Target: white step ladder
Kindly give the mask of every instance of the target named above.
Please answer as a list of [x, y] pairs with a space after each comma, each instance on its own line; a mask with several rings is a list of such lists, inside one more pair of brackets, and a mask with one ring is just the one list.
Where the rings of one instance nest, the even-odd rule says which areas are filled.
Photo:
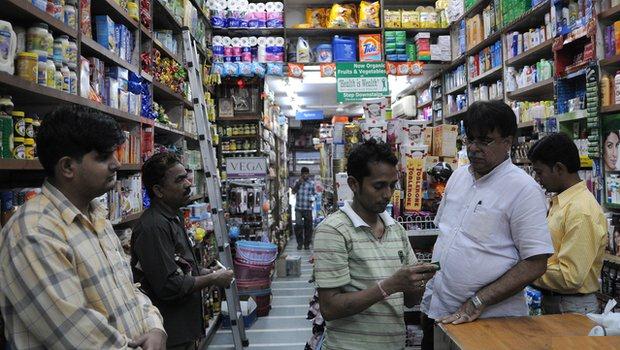
[[[205, 178], [207, 191], [212, 213], [214, 227], [218, 248], [218, 254], [221, 262], [228, 268], [233, 268], [231, 248], [226, 226], [221, 195], [221, 185], [216, 164], [216, 156], [212, 140], [210, 123], [207, 116], [207, 108], [205, 103], [204, 92], [201, 74], [201, 66], [198, 55], [195, 41], [191, 38], [189, 27], [184, 27], [182, 31], [184, 52], [188, 71], [199, 141], [202, 160], [205, 168]], [[249, 345], [241, 312], [236, 280], [234, 278], [231, 284], [225, 291], [235, 350], [240, 350]]]

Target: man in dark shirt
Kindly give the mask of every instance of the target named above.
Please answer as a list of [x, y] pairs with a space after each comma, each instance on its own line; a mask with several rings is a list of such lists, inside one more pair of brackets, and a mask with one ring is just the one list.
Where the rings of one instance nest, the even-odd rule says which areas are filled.
[[217, 270], [199, 269], [197, 260], [184, 227], [182, 215], [179, 209], [188, 203], [191, 183], [188, 179], [187, 172], [176, 156], [171, 153], [159, 153], [146, 161], [142, 169], [143, 183], [151, 199], [151, 207], [145, 211], [134, 229], [131, 242], [131, 263], [135, 280], [141, 283], [144, 290], [161, 312], [164, 320], [164, 328], [168, 334], [167, 349], [195, 349], [197, 343], [204, 331], [201, 290], [210, 286], [228, 287], [233, 277], [232, 270]]

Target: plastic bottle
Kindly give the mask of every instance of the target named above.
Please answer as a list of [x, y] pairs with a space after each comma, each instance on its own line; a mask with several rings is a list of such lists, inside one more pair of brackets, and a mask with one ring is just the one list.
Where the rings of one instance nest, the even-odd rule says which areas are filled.
[[61, 69], [57, 68], [54, 75], [55, 84], [55, 88], [58, 90], [62, 90], [63, 84], [63, 75], [60, 70]]
[[620, 104], [620, 69], [618, 72], [617, 70], [614, 80], [614, 103], [616, 104]]
[[76, 1], [74, 0], [67, 0], [64, 7], [64, 23], [68, 26], [74, 29], [78, 28], [77, 27], [77, 20]]
[[304, 63], [309, 63], [310, 61], [310, 48], [307, 41], [304, 38], [300, 37], [298, 39], [296, 48], [297, 62]]
[[37, 83], [40, 85], [46, 86], [47, 84], [47, 56], [45, 55], [39, 55], [38, 60], [37, 79]]
[[604, 106], [609, 106], [611, 103], [611, 89], [609, 76], [605, 74], [602, 78], [601, 81], [601, 105]]
[[77, 94], [77, 75], [75, 71], [71, 69], [70, 74], [70, 81], [69, 92], [72, 94]]
[[51, 56], [47, 58], [46, 68], [47, 74], [46, 72], [47, 77], [46, 86], [53, 88], [57, 88], [55, 86], [55, 82], [54, 77], [56, 70], [54, 62]]
[[70, 92], [70, 72], [69, 68], [65, 65], [64, 64], [60, 71], [62, 75], [62, 91], [66, 92]]
[[26, 37], [26, 51], [32, 52], [36, 52], [38, 54], [43, 54], [47, 55], [48, 52], [47, 47], [48, 40], [47, 35], [49, 32], [49, 26], [45, 23], [38, 23], [28, 29]]
[[51, 31], [49, 29], [45, 36], [45, 45], [47, 52], [46, 56], [52, 56], [53, 54], [53, 48], [54, 38]]

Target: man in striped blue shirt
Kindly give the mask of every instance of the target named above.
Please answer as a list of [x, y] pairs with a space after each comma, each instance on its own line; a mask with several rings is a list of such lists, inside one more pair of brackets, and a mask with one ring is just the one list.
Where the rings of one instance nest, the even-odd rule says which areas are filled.
[[314, 182], [310, 180], [309, 169], [306, 167], [302, 167], [300, 179], [295, 184], [292, 190], [296, 197], [296, 206], [295, 204], [296, 216], [296, 233], [297, 249], [302, 250], [302, 244], [305, 250], [309, 250], [312, 239], [313, 222], [312, 213], [312, 203], [316, 194]]

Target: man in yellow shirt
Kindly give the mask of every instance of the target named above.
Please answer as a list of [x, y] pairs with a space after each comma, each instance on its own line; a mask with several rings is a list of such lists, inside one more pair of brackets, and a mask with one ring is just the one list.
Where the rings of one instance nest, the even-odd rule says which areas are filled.
[[547, 191], [557, 194], [553, 197], [548, 214], [548, 223], [552, 238], [555, 254], [549, 258], [546, 273], [534, 282], [534, 287], [542, 291], [543, 296], [542, 305], [544, 314], [573, 313], [585, 314], [598, 311], [598, 303], [594, 293], [598, 291], [607, 233], [606, 221], [600, 206], [579, 176], [580, 161], [577, 147], [567, 135], [560, 133], [550, 135], [540, 140], [531, 148], [528, 157], [532, 162], [536, 178]]

